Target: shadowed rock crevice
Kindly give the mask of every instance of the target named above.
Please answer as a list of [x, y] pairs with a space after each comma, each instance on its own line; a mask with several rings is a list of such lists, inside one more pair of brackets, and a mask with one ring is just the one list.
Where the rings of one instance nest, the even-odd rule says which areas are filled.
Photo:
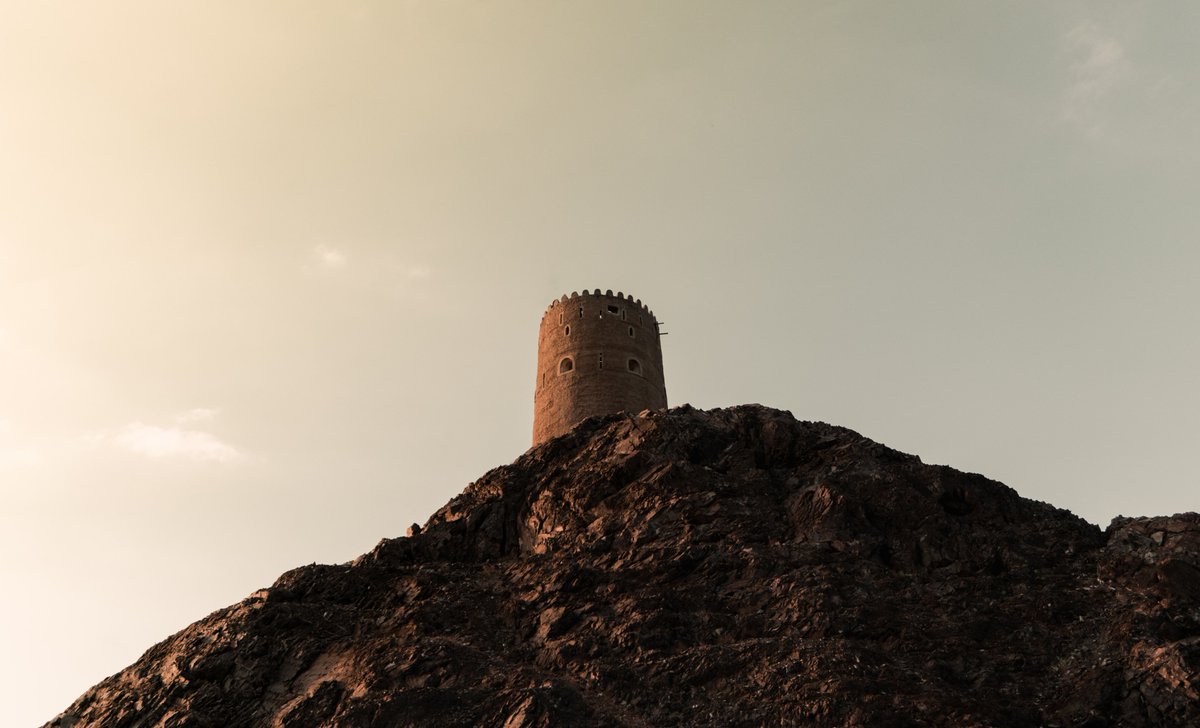
[[1054, 725], [1133, 726], [1200, 724], [1200, 515], [1115, 520], [1106, 531], [981, 476], [927, 464], [833, 425], [797, 421], [786, 412], [750, 405], [704, 412], [689, 408], [592, 418], [479, 479], [406, 538], [385, 540], [349, 565], [303, 567], [284, 574], [274, 585], [179, 632], [83, 696], [50, 726], [508, 726]]

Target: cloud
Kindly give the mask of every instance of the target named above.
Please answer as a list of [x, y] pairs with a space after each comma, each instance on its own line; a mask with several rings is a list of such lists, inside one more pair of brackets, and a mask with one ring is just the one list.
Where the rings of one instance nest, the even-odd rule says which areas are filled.
[[1094, 23], [1086, 22], [1074, 27], [1062, 36], [1062, 46], [1069, 61], [1068, 72], [1069, 81], [1062, 100], [1062, 116], [1065, 121], [1078, 127], [1090, 136], [1099, 137], [1104, 131], [1104, 103], [1132, 73], [1125, 46]]
[[328, 245], [318, 245], [312, 250], [313, 259], [321, 266], [325, 268], [339, 268], [344, 267], [347, 263], [347, 257], [345, 253]]
[[426, 279], [432, 276], [432, 269], [426, 266], [419, 265], [410, 267], [406, 270], [406, 275], [408, 279], [413, 280]]
[[125, 426], [114, 434], [101, 438], [124, 450], [153, 459], [177, 458], [182, 459], [223, 463], [231, 463], [244, 459], [245, 455], [210, 432], [174, 426], [164, 427], [135, 422]]
[[210, 420], [220, 412], [215, 408], [195, 408], [175, 415], [173, 425], [159, 426], [137, 421], [116, 429], [93, 431], [70, 437], [62, 435], [39, 438], [22, 437], [11, 420], [0, 416], [0, 470], [38, 465], [73, 458], [80, 454], [101, 449], [113, 449], [157, 460], [171, 459], [229, 464], [247, 460], [248, 456], [212, 432], [195, 428], [194, 423]]
[[179, 424], [188, 424], [209, 421], [215, 418], [221, 411], [217, 408], [211, 408], [201, 407], [192, 409], [179, 413], [174, 417], [174, 421]]

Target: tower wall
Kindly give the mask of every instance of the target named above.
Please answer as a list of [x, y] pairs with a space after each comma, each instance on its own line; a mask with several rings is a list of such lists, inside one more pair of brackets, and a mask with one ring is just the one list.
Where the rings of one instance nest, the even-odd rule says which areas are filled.
[[533, 445], [565, 433], [586, 417], [623, 411], [636, 412], [646, 409], [661, 409], [667, 406], [658, 321], [652, 312], [638, 300], [608, 290], [603, 294], [597, 289], [563, 296], [551, 304], [543, 316], [539, 331], [537, 377], [534, 399], [535, 407], [533, 434]]

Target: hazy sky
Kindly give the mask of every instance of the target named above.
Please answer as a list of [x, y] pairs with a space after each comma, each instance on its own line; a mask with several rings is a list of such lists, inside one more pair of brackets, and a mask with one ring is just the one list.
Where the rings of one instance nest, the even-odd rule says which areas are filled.
[[755, 401], [848, 427], [927, 461], [983, 473], [1105, 526], [1115, 514], [1159, 514], [1200, 509], [1196, 464], [1200, 431], [1200, 246], [1200, 5], [1190, 2], [455, 2], [0, 2], [0, 577], [0, 704], [11, 725], [37, 725], [158, 640], [307, 562], [344, 562], [425, 517], [478, 476], [524, 452], [530, 437], [537, 323], [552, 298], [586, 287], [633, 292], [665, 321], [664, 356], [669, 400], [707, 408]]

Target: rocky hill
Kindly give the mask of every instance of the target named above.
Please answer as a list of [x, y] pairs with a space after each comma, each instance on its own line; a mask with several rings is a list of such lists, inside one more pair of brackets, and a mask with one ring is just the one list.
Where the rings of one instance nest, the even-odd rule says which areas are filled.
[[138, 662], [89, 691], [48, 726], [219, 728], [234, 726], [864, 726], [1200, 726], [1200, 515], [1116, 520], [1106, 531], [986, 478], [924, 463], [849, 431], [754, 405], [701, 412], [688, 408], [595, 418], [488, 473], [405, 538], [387, 540], [349, 565], [298, 567], [267, 588], [188, 627], [147, 651]]

